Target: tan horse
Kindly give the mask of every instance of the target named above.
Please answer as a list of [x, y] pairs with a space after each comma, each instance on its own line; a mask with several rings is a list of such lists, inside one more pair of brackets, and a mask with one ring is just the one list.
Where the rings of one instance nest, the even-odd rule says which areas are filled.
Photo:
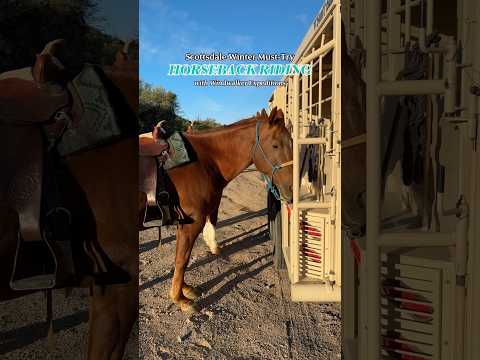
[[195, 160], [184, 166], [180, 166], [168, 171], [171, 187], [170, 191], [178, 195], [179, 205], [191, 223], [180, 225], [176, 233], [176, 249], [175, 268], [170, 296], [174, 303], [184, 312], [198, 311], [193, 302], [199, 295], [198, 291], [184, 282], [184, 276], [195, 240], [205, 226], [207, 216], [214, 227], [217, 222], [218, 210], [223, 190], [227, 184], [253, 163], [259, 171], [271, 178], [287, 202], [292, 200], [292, 146], [290, 134], [285, 127], [283, 112], [274, 108], [268, 117], [265, 113], [221, 128], [200, 132], [184, 133], [184, 137], [194, 152]]
[[[136, 133], [130, 131], [123, 139], [98, 148], [69, 156], [65, 160], [73, 181], [61, 185], [66, 207], [72, 210], [72, 231], [75, 241], [96, 243], [106, 259], [124, 278], [119, 285], [92, 285], [86, 277], [81, 283], [91, 287], [92, 293], [90, 312], [88, 359], [122, 359], [127, 341], [133, 325], [138, 315], [138, 234], [137, 227], [138, 145]], [[10, 291], [9, 278], [13, 264], [15, 246], [19, 229], [19, 214], [3, 201], [5, 194], [0, 193], [0, 299], [7, 299], [27, 294]], [[130, 114], [136, 114], [138, 103], [138, 66], [123, 67], [118, 63], [118, 59], [124, 59], [125, 54], [118, 54], [117, 63], [105, 70], [106, 77], [123, 97], [123, 103], [128, 109], [130, 103]], [[130, 118], [127, 111], [120, 120], [131, 129], [136, 129], [136, 117]], [[91, 272], [88, 262], [80, 261], [86, 272]], [[4, 133], [10, 129], [2, 126]]]

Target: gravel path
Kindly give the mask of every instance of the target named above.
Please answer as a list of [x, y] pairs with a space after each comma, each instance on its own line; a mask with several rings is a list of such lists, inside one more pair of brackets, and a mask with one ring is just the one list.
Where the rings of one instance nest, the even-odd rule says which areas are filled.
[[[0, 303], [0, 359], [19, 359], [24, 360], [29, 359], [49, 359], [82, 360], [87, 358], [88, 326], [88, 312], [89, 300], [88, 289], [74, 289], [71, 295], [65, 298], [65, 290], [54, 290], [53, 302], [55, 335], [50, 345], [47, 339], [48, 329], [45, 322], [46, 312], [46, 301], [43, 293], [37, 293], [13, 300]], [[138, 359], [138, 324], [134, 329], [127, 347], [126, 359]]]
[[[341, 330], [340, 307], [334, 304], [292, 303], [289, 299], [289, 289], [285, 273], [277, 274], [272, 267], [272, 243], [268, 237], [265, 204], [265, 191], [258, 172], [248, 170], [228, 186], [222, 200], [217, 237], [223, 255], [216, 257], [210, 254], [202, 240], [197, 239], [186, 278], [188, 282], [199, 287], [205, 293], [198, 301], [201, 313], [188, 318], [172, 305], [168, 296], [171, 280], [175, 246], [174, 229], [163, 229], [163, 244], [158, 248], [158, 230], [147, 230], [140, 233], [140, 319], [127, 346], [126, 359], [138, 359], [138, 345], [141, 359], [339, 359]], [[54, 292], [54, 307], [56, 336], [50, 352], [46, 336], [47, 332], [44, 321], [46, 305], [43, 294], [39, 293], [0, 304], [0, 359], [86, 359], [89, 293], [82, 289], [75, 289], [68, 298], [61, 290]]]

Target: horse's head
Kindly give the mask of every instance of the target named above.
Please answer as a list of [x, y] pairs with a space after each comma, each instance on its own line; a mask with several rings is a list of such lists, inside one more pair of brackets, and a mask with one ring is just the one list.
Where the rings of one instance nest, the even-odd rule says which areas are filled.
[[256, 144], [253, 151], [253, 161], [257, 169], [272, 179], [274, 184], [279, 189], [281, 197], [291, 203], [293, 196], [292, 186], [293, 182], [292, 161], [293, 157], [292, 142], [291, 136], [285, 126], [283, 112], [275, 107], [268, 116], [263, 109], [262, 114], [257, 114], [257, 125]]

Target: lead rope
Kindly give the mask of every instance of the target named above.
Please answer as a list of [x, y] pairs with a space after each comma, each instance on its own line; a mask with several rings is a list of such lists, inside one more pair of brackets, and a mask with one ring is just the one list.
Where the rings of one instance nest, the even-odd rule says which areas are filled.
[[268, 190], [272, 193], [276, 200], [281, 201], [282, 201], [281, 195], [280, 194], [276, 187], [274, 186], [273, 181], [273, 177], [274, 173], [272, 173], [272, 178], [270, 178], [264, 174], [262, 174], [264, 179], [266, 182]]

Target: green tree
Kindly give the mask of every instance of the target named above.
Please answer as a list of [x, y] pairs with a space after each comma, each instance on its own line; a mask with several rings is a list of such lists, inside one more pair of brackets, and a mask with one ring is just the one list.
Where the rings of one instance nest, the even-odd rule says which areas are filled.
[[211, 118], [208, 118], [204, 119], [198, 119], [193, 122], [193, 129], [198, 131], [210, 129], [215, 128], [222, 126], [222, 124], [218, 123], [215, 119]]
[[194, 130], [199, 131], [214, 128], [222, 125], [212, 118], [201, 119], [199, 118], [192, 122], [180, 115], [180, 109], [177, 96], [175, 93], [166, 90], [160, 86], [155, 87], [143, 81], [140, 81], [139, 96], [139, 129], [140, 133], [150, 132], [157, 123], [162, 120], [167, 120], [165, 125], [167, 132], [180, 131], [185, 131], [191, 122]]
[[72, 74], [77, 72], [86, 63], [108, 65], [113, 63], [116, 51], [123, 46], [119, 40], [103, 32], [101, 28], [103, 20], [98, 15], [98, 0], [72, 0], [68, 1], [46, 0], [27, 0], [21, 1], [5, 0], [0, 2], [0, 72], [31, 66], [35, 60], [35, 55], [41, 51], [47, 43], [55, 39], [61, 38], [65, 39], [66, 46], [60, 50], [58, 56]]
[[177, 95], [170, 91], [165, 90], [163, 87], [155, 87], [143, 81], [140, 81], [139, 98], [139, 131], [142, 133], [151, 131], [154, 126], [161, 120], [166, 120], [167, 122], [165, 126], [169, 132], [178, 131], [184, 131], [188, 124], [188, 120], [178, 115], [180, 109], [178, 103]]

